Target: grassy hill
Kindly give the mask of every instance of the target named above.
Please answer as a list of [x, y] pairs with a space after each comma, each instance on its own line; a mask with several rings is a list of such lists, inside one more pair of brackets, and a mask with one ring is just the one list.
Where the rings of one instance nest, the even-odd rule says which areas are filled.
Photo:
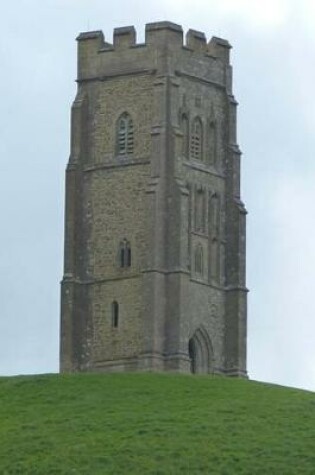
[[243, 380], [216, 377], [143, 374], [116, 374], [110, 375], [81, 374], [77, 375], [49, 375], [0, 378], [0, 475], [19, 474], [25, 475], [74, 474], [94, 475], [101, 474], [175, 475], [216, 474], [315, 474], [315, 393]]

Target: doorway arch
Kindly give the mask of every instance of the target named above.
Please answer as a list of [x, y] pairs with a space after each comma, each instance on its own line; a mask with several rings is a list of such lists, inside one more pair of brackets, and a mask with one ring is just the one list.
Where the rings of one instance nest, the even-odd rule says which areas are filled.
[[212, 368], [213, 352], [212, 348], [211, 341], [207, 332], [203, 327], [199, 327], [195, 332], [189, 340], [188, 345], [188, 350], [191, 366], [190, 365], [191, 373], [196, 374], [208, 374], [213, 372]]

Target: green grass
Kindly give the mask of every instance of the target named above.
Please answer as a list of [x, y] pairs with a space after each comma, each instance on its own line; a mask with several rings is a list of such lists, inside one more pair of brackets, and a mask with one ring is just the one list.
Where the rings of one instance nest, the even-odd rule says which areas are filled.
[[315, 393], [243, 380], [217, 377], [143, 374], [78, 374], [74, 375], [48, 375], [0, 378], [0, 475], [21, 474], [25, 475], [74, 474], [94, 475], [101, 474], [175, 475], [180, 474], [264, 474], [315, 474]]

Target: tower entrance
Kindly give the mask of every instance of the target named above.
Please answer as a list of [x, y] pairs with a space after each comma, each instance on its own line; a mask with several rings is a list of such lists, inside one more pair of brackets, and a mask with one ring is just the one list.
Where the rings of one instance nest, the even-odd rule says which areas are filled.
[[189, 341], [189, 343], [188, 347], [189, 351], [190, 365], [191, 373], [196, 373], [196, 354], [195, 343], [193, 338], [192, 337]]
[[207, 374], [212, 372], [212, 359], [213, 355], [211, 343], [209, 336], [205, 329], [199, 328], [190, 339], [188, 343], [188, 351], [190, 359], [191, 365], [191, 373], [196, 374]]

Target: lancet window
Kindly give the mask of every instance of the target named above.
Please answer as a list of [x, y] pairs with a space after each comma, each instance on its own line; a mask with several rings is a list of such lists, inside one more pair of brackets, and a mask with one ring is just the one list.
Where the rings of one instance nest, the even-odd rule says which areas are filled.
[[196, 117], [198, 118], [195, 118], [192, 124], [191, 134], [190, 141], [190, 152], [191, 158], [198, 160], [202, 160], [202, 143], [203, 139], [202, 135], [202, 124], [200, 118]]
[[196, 275], [201, 276], [203, 275], [203, 250], [201, 245], [199, 244], [198, 244], [195, 250], [194, 259], [194, 267]]
[[124, 240], [120, 242], [119, 251], [119, 264], [121, 268], [126, 268], [131, 266], [131, 247], [129, 242], [125, 238]]
[[119, 117], [117, 125], [117, 141], [116, 146], [118, 155], [132, 155], [134, 146], [134, 139], [133, 122], [131, 116], [125, 112]]
[[114, 328], [118, 328], [119, 322], [119, 305], [117, 301], [113, 301], [111, 305], [112, 323], [112, 327]]

